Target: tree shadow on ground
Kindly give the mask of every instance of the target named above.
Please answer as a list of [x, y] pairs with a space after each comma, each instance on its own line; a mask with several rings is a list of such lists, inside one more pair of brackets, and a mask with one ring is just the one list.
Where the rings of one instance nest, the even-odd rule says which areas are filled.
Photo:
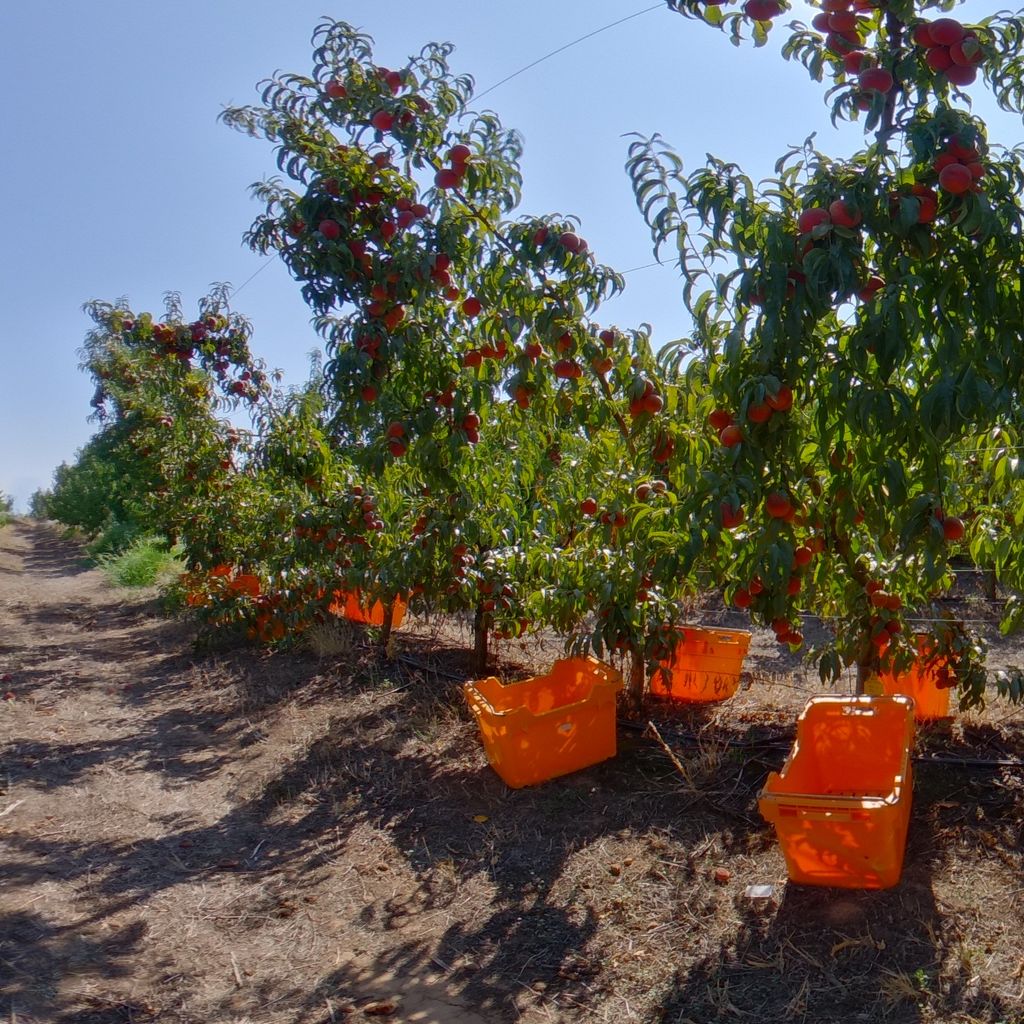
[[[964, 809], [964, 777], [947, 769], [927, 768], [919, 772], [902, 876], [897, 887], [879, 891], [825, 888], [785, 883], [780, 904], [736, 897], [741, 924], [720, 938], [715, 949], [678, 969], [660, 1021], [665, 1024], [714, 1019], [756, 1019], [764, 1024], [802, 1020], [828, 1024], [851, 1021], [889, 1021], [907, 1024], [927, 1020], [1003, 1020], [1017, 1012], [1017, 1001], [993, 989], [976, 974], [978, 952], [948, 893], [938, 898], [933, 882], [936, 875], [950, 875], [950, 861], [963, 854], [951, 848], [954, 821], [947, 812]], [[1020, 804], [1011, 798], [993, 800], [1007, 813], [997, 838], [981, 839], [984, 846], [1007, 843], [1005, 850], [1020, 863], [1022, 850], [1020, 834], [1008, 834]], [[978, 899], [976, 892], [962, 894], [968, 903]]]
[[[762, 1020], [919, 1019], [938, 991], [945, 1007], [980, 1013], [1004, 1002], [955, 969], [962, 935], [933, 893], [933, 875], [947, 865], [968, 779], [930, 767], [920, 777], [903, 883], [885, 894], [788, 888], [777, 911], [758, 913], [739, 896], [742, 869], [775, 859], [774, 838], [756, 813], [756, 795], [768, 771], [780, 765], [786, 750], [759, 747], [763, 725], [743, 725], [711, 746], [676, 752], [693, 774], [684, 781], [660, 750], [631, 732], [621, 733], [618, 758], [537, 787], [510, 791], [486, 763], [456, 683], [464, 652], [400, 641], [401, 659], [386, 665], [359, 643], [337, 660], [236, 654], [190, 659], [183, 679], [158, 673], [121, 699], [162, 708], [141, 731], [111, 741], [46, 745], [57, 786], [81, 776], [86, 767], [143, 765], [177, 786], [206, 780], [236, 761], [252, 729], [268, 727], [281, 706], [322, 705], [332, 713], [287, 762], [248, 782], [232, 809], [210, 825], [157, 816], [165, 834], [100, 842], [17, 834], [10, 836], [9, 885], [89, 878], [96, 922], [186, 883], [202, 886], [233, 875], [263, 889], [252, 897], [251, 913], [268, 918], [286, 890], [290, 902], [316, 897], [370, 832], [384, 839], [385, 871], [396, 886], [368, 884], [354, 911], [361, 930], [380, 946], [360, 966], [342, 965], [286, 997], [296, 1022], [323, 1021], [323, 993], [356, 986], [361, 975], [418, 979], [443, 972], [444, 988], [487, 1015], [515, 1019], [528, 999], [582, 1013], [624, 982], [662, 986], [675, 973], [655, 1019], [671, 1024], [748, 1015]], [[970, 822], [982, 845], [999, 844], [1020, 865], [1019, 791], [984, 804], [984, 820]], [[648, 961], [624, 959], [657, 921]], [[711, 878], [715, 863], [733, 864], [737, 882], [725, 889]], [[707, 726], [707, 711], [691, 716], [692, 734]], [[417, 935], [417, 921], [448, 922]]]
[[59, 1008], [58, 1014], [47, 1018], [57, 1024], [117, 1024], [131, 1019], [148, 1020], [151, 1015], [148, 1005], [127, 995], [134, 970], [133, 960], [143, 949], [148, 928], [143, 920], [137, 919], [116, 929], [83, 929], [77, 925], [60, 926], [35, 913], [25, 910], [0, 914], [0, 990], [4, 995], [11, 1021], [26, 1018], [18, 1016], [37, 1007]]
[[183, 623], [163, 617], [156, 601], [116, 600], [101, 605], [84, 598], [10, 609], [11, 623], [35, 638], [30, 647], [0, 643], [0, 653], [6, 655], [5, 666], [11, 676], [10, 686], [18, 700], [32, 699], [49, 688], [64, 689], [79, 687], [95, 690], [130, 692], [131, 687], [142, 685], [151, 687], [171, 681], [192, 663], [192, 658], [182, 651], [192, 630]]
[[[198, 708], [193, 689], [202, 681], [218, 674], [205, 671], [188, 654], [172, 653], [181, 627], [172, 623], [151, 624], [141, 638], [125, 639], [123, 627], [94, 629], [86, 639], [55, 643], [29, 653], [15, 673], [14, 691], [31, 715], [45, 717], [54, 713], [54, 701], [100, 696], [111, 728], [106, 735], [79, 739], [63, 730], [50, 739], [11, 739], [3, 752], [2, 763], [10, 782], [23, 782], [38, 790], [52, 791], [78, 783], [92, 769], [115, 763], [125, 768], [158, 769], [179, 784], [205, 778], [222, 766], [234, 741], [247, 725], [226, 710], [210, 711]], [[154, 712], [129, 732], [117, 727], [124, 719], [121, 706], [153, 706]]]
[[[588, 984], [601, 970], [593, 952], [603, 915], [592, 904], [601, 902], [627, 919], [641, 909], [616, 905], [623, 869], [613, 862], [647, 835], [656, 834], [662, 846], [686, 850], [666, 885], [673, 894], [707, 875], [698, 847], [750, 851], [763, 848], [764, 828], [750, 812], [750, 795], [768, 768], [749, 757], [734, 758], [714, 789], [681, 797], [679, 783], [662, 757], [630, 735], [623, 735], [618, 759], [538, 787], [510, 791], [480, 758], [474, 728], [460, 704], [458, 722], [452, 722], [452, 694], [435, 688], [411, 687], [397, 708], [375, 710], [323, 742], [323, 755], [330, 760], [331, 798], [340, 813], [333, 837], [306, 864], [304, 875], [315, 886], [316, 869], [328, 866], [355, 831], [367, 825], [388, 835], [414, 877], [409, 892], [400, 899], [370, 898], [359, 913], [361, 926], [381, 936], [422, 917], [453, 916], [469, 892], [485, 890], [486, 910], [450, 924], [435, 944], [403, 943], [396, 959], [369, 968], [419, 977], [444, 965], [448, 981], [474, 1009], [505, 1015], [515, 1013], [516, 998], [526, 988], [542, 987], [548, 999], [588, 999]], [[346, 967], [323, 983], [344, 985], [350, 978]], [[450, 716], [441, 728], [435, 724], [438, 715]], [[268, 858], [285, 853], [267, 849]]]
[[[482, 760], [467, 712], [454, 700], [454, 684], [415, 668], [403, 676], [370, 665], [367, 672], [329, 681], [352, 711], [329, 722], [320, 736], [215, 824], [197, 826], [166, 818], [166, 835], [93, 843], [70, 837], [10, 836], [9, 884], [25, 887], [57, 874], [65, 882], [89, 877], [99, 919], [130, 908], [181, 883], [201, 884], [229, 873], [248, 873], [253, 880], [286, 876], [297, 900], [324, 884], [351, 839], [366, 826], [388, 834], [395, 858], [411, 876], [409, 898], [419, 915], [442, 913], [456, 916], [429, 955], [457, 962], [450, 979], [472, 1006], [508, 1014], [524, 973], [569, 997], [596, 969], [578, 962], [598, 931], [598, 917], [585, 906], [593, 865], [569, 862], [606, 855], [592, 848], [653, 829], [686, 846], [716, 834], [724, 844], [743, 843], [762, 827], [743, 809], [705, 807], [701, 815], [680, 819], [679, 787], [661, 760], [626, 736], [621, 758], [540, 787], [511, 792]], [[211, 754], [210, 722], [184, 720], [182, 709], [167, 709], [139, 734], [106, 743], [53, 745], [34, 754], [72, 767], [63, 776], [51, 765], [56, 784], [63, 785], [90, 766], [137, 764], [163, 772], [171, 782], [196, 781], [224, 768], [240, 738]], [[362, 927], [375, 934], [387, 931], [406, 910], [373, 893], [358, 912]], [[453, 913], [465, 885], [485, 885], [485, 913], [470, 922]], [[406, 971], [427, 967], [418, 948], [408, 951]], [[321, 1002], [309, 1005], [309, 1014], [322, 1010]], [[759, 768], [742, 785], [754, 785]], [[183, 755], [203, 751], [203, 760]]]
[[[15, 533], [28, 539], [29, 547], [24, 553], [18, 552], [25, 570], [36, 576], [48, 579], [71, 577], [83, 574], [94, 568], [83, 555], [80, 542], [62, 536], [62, 527], [57, 524], [26, 519], [18, 519], [10, 526]], [[4, 574], [19, 575], [20, 571], [3, 567]]]

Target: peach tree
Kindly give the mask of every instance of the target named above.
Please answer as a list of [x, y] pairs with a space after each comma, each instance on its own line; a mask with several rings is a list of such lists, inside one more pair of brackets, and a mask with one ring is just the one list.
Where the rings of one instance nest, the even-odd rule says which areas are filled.
[[[528, 217], [519, 213], [521, 142], [493, 113], [472, 111], [472, 80], [451, 72], [450, 47], [432, 44], [397, 70], [375, 64], [371, 39], [341, 22], [325, 21], [315, 31], [313, 69], [310, 75], [279, 75], [264, 84], [261, 106], [231, 108], [223, 115], [227, 124], [274, 143], [281, 176], [254, 187], [265, 208], [247, 237], [258, 251], [278, 253], [300, 283], [328, 348], [322, 389], [333, 409], [331, 427], [339, 443], [357, 452], [365, 471], [379, 475], [392, 460], [410, 466], [410, 477], [432, 497], [428, 521], [441, 537], [480, 530], [463, 517], [467, 501], [480, 502], [477, 523], [501, 492], [504, 471], [478, 473], [477, 445], [486, 446], [488, 431], [507, 437], [508, 423], [556, 468], [561, 446], [590, 445], [614, 466], [624, 457], [644, 464], [630, 469], [656, 480], [655, 462], [672, 459], [672, 427], [664, 426], [668, 412], [678, 415], [673, 390], [666, 388], [644, 332], [610, 329], [596, 321], [601, 303], [622, 288], [622, 278], [596, 261], [573, 221], [563, 216]], [[548, 587], [535, 571], [557, 564], [558, 538], [580, 504], [569, 488], [554, 492], [566, 500], [557, 529], [542, 532], [527, 520], [511, 532], [530, 545], [513, 559], [531, 579], [529, 600], [546, 624], [578, 623], [597, 585]], [[630, 591], [617, 604], [623, 634], [637, 662], [644, 660], [648, 617]], [[673, 594], [687, 585], [674, 564], [664, 561], [657, 589]], [[632, 503], [632, 486], [614, 500]], [[586, 535], [603, 552], [599, 530]], [[609, 580], [620, 578], [626, 567], [609, 569]]]
[[225, 290], [219, 287], [201, 300], [195, 320], [184, 319], [177, 295], [168, 295], [165, 315], [160, 320], [147, 313], [134, 314], [125, 303], [90, 302], [86, 308], [94, 323], [82, 349], [83, 367], [97, 384], [92, 404], [101, 428], [99, 435], [113, 446], [108, 454], [117, 461], [131, 494], [133, 513], [141, 527], [184, 542], [187, 562], [208, 564], [220, 559], [220, 553], [190, 544], [200, 536], [199, 526], [213, 495], [229, 484], [242, 436], [222, 415], [242, 402], [254, 405], [270, 390], [266, 372], [249, 350], [249, 321], [228, 309]]
[[[1024, 544], [1021, 538], [1020, 465], [1011, 443], [1019, 437], [1024, 346], [1020, 274], [1022, 259], [1022, 153], [990, 142], [984, 122], [970, 113], [970, 89], [986, 82], [1003, 108], [1021, 113], [1024, 22], [1001, 13], [970, 26], [909, 0], [825, 0], [810, 26], [791, 22], [782, 53], [802, 63], [816, 82], [828, 82], [832, 119], [860, 120], [869, 136], [865, 149], [838, 160], [805, 145], [782, 155], [773, 177], [756, 185], [737, 165], [713, 158], [691, 174], [659, 136], [635, 141], [627, 167], [657, 248], [670, 244], [685, 279], [684, 299], [694, 323], [692, 338], [675, 351], [679, 365], [695, 360], [707, 379], [705, 453], [711, 467], [703, 489], [681, 513], [710, 536], [729, 533], [728, 596], [789, 644], [800, 644], [799, 614], [807, 610], [835, 621], [835, 639], [818, 652], [822, 678], [836, 678], [846, 665], [857, 665], [860, 677], [914, 657], [915, 633], [925, 628], [952, 664], [964, 705], [982, 700], [986, 682], [982, 645], [969, 629], [932, 602], [951, 582], [951, 558], [969, 551], [1019, 587]], [[741, 6], [680, 0], [669, 4], [685, 16], [762, 45], [787, 5], [779, 0], [749, 0]], [[954, 484], [964, 452], [975, 449], [993, 464], [986, 505], [1000, 507], [999, 516], [968, 516]], [[1022, 696], [1020, 673], [996, 681], [1015, 698]], [[1019, 601], [1007, 604], [1003, 627], [1020, 624]], [[709, 497], [722, 499], [713, 522], [702, 516]]]
[[[553, 450], [530, 434], [523, 435], [511, 407], [495, 407], [480, 440], [455, 463], [441, 493], [431, 490], [414, 460], [395, 458], [388, 449], [394, 437], [371, 443], [328, 427], [323, 398], [311, 386], [265, 408], [257, 420], [249, 460], [192, 526], [193, 547], [200, 527], [210, 530], [203, 540], [233, 571], [205, 589], [203, 616], [215, 626], [245, 625], [256, 640], [285, 642], [303, 633], [312, 623], [325, 621], [350, 593], [367, 606], [379, 601], [388, 608], [400, 597], [422, 613], [472, 612], [480, 671], [485, 667], [489, 634], [519, 635], [528, 624], [522, 617], [523, 546], [540, 505], [545, 466], [552, 466]], [[237, 587], [240, 578], [254, 580], [247, 591]]]

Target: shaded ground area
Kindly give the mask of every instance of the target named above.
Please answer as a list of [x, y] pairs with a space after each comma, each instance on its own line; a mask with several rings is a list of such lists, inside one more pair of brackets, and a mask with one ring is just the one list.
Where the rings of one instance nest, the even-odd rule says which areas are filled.
[[[367, 1020], [452, 1024], [759, 1021], [1021, 1022], [1024, 991], [1023, 772], [1011, 767], [919, 763], [904, 877], [897, 889], [874, 893], [789, 886], [775, 841], [756, 811], [756, 795], [768, 771], [779, 766], [810, 684], [803, 675], [768, 671], [768, 649], [755, 651], [756, 674], [732, 701], [710, 712], [657, 713], [683, 773], [638, 729], [623, 729], [617, 759], [540, 787], [509, 791], [488, 767], [457, 689], [467, 663], [445, 630], [400, 636], [392, 662], [384, 662], [364, 634], [339, 631], [327, 657], [238, 650], [196, 655], [188, 625], [161, 617], [153, 599], [112, 590], [45, 526], [18, 523], [0, 533], [0, 670], [8, 696], [0, 705], [0, 993], [0, 1011], [13, 1021], [88, 1024], [141, 1021], [315, 1023]], [[918, 749], [1014, 759], [1023, 753], [1021, 715], [1001, 705], [924, 734]], [[773, 885], [771, 900], [744, 897], [750, 883]], [[546, 652], [518, 646], [507, 652], [521, 663]]]

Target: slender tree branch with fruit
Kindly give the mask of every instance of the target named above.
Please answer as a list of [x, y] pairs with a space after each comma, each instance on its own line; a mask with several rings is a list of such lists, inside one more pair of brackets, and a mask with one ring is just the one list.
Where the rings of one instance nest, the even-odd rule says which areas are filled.
[[[965, 704], [981, 699], [986, 680], [978, 638], [933, 602], [952, 583], [951, 558], [968, 550], [1014, 585], [1024, 556], [1019, 529], [1024, 512], [1012, 443], [1020, 436], [1024, 343], [1020, 296], [1022, 160], [1020, 150], [990, 145], [984, 124], [968, 112], [966, 90], [982, 75], [1004, 109], [1022, 112], [1021, 56], [1024, 22], [1001, 13], [969, 26], [949, 17], [927, 18], [928, 4], [826, 0], [810, 26], [791, 22], [782, 54], [803, 64], [816, 82], [827, 80], [833, 119], [861, 120], [874, 141], [847, 159], [832, 159], [806, 145], [781, 157], [774, 178], [756, 185], [738, 168], [713, 158], [690, 176], [659, 137], [635, 142], [629, 166], [636, 194], [657, 245], [676, 244], [695, 333], [679, 357], [702, 361], [708, 374], [711, 436], [720, 446], [715, 462], [739, 499], [722, 505], [721, 528], [733, 536], [732, 601], [775, 629], [781, 641], [799, 645], [796, 612], [809, 610], [837, 622], [836, 642], [819, 653], [823, 679], [854, 663], [864, 675], [915, 656], [919, 624], [954, 667]], [[740, 8], [697, 1], [669, 3], [678, 12], [761, 46], [786, 7], [780, 0], [749, 0]], [[987, 487], [953, 489], [965, 452], [981, 451], [1004, 467], [1001, 493]], [[1003, 628], [1020, 625], [1019, 603], [1006, 604]], [[999, 678], [1001, 688], [1019, 694], [1020, 679]]]

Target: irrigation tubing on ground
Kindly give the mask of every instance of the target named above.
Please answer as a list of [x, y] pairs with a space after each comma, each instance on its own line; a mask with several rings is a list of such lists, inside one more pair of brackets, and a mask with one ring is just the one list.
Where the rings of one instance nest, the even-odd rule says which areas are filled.
[[[917, 763], [946, 765], [965, 768], [1007, 768], [1024, 770], [1024, 759], [1012, 758], [987, 758], [938, 754], [917, 754], [911, 759]], [[729, 746], [742, 749], [788, 750], [792, 744], [793, 729], [786, 729], [771, 736], [728, 740]], [[681, 746], [700, 746], [701, 738], [693, 733], [679, 730], [663, 723], [659, 726], [659, 730]], [[398, 655], [395, 660], [438, 676], [460, 682], [464, 682], [464, 677], [429, 665], [404, 655]], [[630, 732], [646, 734], [648, 725], [627, 719], [617, 718], [617, 728]], [[387, 692], [391, 693], [407, 688], [409, 683]]]
[[[940, 764], [968, 768], [1010, 768], [1024, 770], [1024, 759], [1014, 758], [988, 758], [950, 755], [938, 753], [932, 754], [913, 754], [913, 762], [925, 764]], [[777, 735], [761, 738], [729, 740], [729, 746], [745, 749], [769, 749], [788, 750], [792, 744], [792, 739], [785, 739]], [[681, 746], [699, 746], [701, 741], [697, 735], [675, 729], [660, 723], [659, 730]], [[645, 734], [648, 725], [620, 718], [617, 723], [619, 728], [627, 731]]]

